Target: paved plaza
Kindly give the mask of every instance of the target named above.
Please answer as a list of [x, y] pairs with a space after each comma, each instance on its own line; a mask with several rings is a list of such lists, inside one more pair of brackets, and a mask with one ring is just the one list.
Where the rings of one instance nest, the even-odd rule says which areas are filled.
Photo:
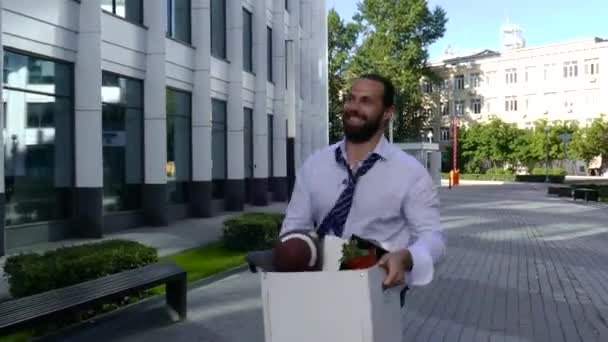
[[[409, 291], [403, 316], [406, 325], [402, 341], [568, 341], [608, 341], [608, 206], [588, 205], [547, 197], [543, 186], [484, 185], [480, 186], [462, 186], [452, 190], [441, 188], [442, 220], [448, 239], [448, 255], [437, 271], [433, 284]], [[189, 319], [182, 323], [172, 323], [164, 312], [162, 299], [155, 299], [92, 323], [57, 339], [63, 341], [163, 341], [264, 342], [258, 274], [243, 272], [214, 283], [191, 290], [189, 294]]]

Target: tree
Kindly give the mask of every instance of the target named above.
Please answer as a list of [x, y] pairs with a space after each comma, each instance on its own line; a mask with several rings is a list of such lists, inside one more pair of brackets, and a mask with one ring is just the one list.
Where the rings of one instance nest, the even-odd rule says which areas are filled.
[[359, 25], [355, 23], [350, 23], [346, 24], [340, 17], [333, 7], [328, 14], [328, 49], [329, 63], [328, 67], [329, 77], [329, 138], [331, 144], [342, 138], [342, 129], [341, 114], [342, 108], [341, 93], [346, 90], [346, 83], [345, 72], [349, 65], [359, 32]]
[[602, 171], [606, 168], [608, 156], [608, 122], [604, 120], [603, 114], [599, 119], [595, 120], [590, 127], [581, 129], [573, 135], [571, 146], [572, 155], [577, 158], [583, 160], [588, 163], [596, 157], [601, 156], [602, 158]]
[[398, 140], [404, 140], [410, 138], [419, 138], [419, 134], [424, 125], [428, 121], [430, 114], [422, 108], [423, 103], [419, 83], [423, 77], [437, 78], [431, 71], [427, 64], [428, 60], [428, 47], [444, 35], [447, 20], [445, 11], [439, 7], [429, 9], [426, 0], [362, 0], [358, 5], [358, 12], [353, 19], [360, 24], [363, 42], [356, 52], [351, 71], [351, 77], [355, 77], [363, 73], [376, 72], [391, 78], [396, 88], [396, 115], [394, 137]]
[[[535, 123], [535, 127], [531, 144], [531, 158], [537, 162], [545, 161], [547, 158], [547, 145], [548, 147], [548, 155], [549, 161], [560, 160], [564, 160], [565, 156], [563, 143], [560, 136], [565, 133], [574, 135], [578, 128], [577, 124], [559, 123], [549, 126], [547, 120], [540, 120]], [[545, 127], [549, 127], [548, 138], [545, 134]]]

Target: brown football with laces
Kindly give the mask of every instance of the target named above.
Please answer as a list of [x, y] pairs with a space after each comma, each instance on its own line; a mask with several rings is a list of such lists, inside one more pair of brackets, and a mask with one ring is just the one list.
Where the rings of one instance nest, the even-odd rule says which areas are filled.
[[306, 233], [295, 232], [281, 236], [279, 240], [275, 245], [273, 251], [273, 266], [276, 272], [301, 272], [314, 271], [317, 266], [319, 257], [318, 250], [317, 239], [310, 234]]

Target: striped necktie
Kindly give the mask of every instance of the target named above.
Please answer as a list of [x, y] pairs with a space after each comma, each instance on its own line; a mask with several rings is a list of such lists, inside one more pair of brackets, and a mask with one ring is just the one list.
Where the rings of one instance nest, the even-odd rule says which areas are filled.
[[321, 237], [333, 231], [336, 236], [341, 237], [344, 229], [344, 226], [352, 205], [355, 189], [358, 179], [370, 170], [381, 157], [376, 153], [371, 154], [358, 169], [355, 175], [352, 174], [351, 170], [343, 156], [340, 148], [338, 147], [335, 153], [336, 161], [344, 167], [345, 167], [349, 174], [347, 187], [343, 191], [332, 209], [323, 220], [317, 231], [318, 235]]

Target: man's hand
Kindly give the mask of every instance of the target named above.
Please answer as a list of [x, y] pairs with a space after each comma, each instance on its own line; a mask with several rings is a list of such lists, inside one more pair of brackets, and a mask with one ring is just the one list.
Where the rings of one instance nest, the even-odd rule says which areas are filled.
[[407, 271], [411, 271], [413, 264], [411, 253], [407, 250], [398, 250], [398, 251], [387, 253], [379, 260], [378, 265], [386, 270], [387, 274], [384, 281], [384, 286], [388, 288], [398, 286], [404, 284], [404, 273]]

